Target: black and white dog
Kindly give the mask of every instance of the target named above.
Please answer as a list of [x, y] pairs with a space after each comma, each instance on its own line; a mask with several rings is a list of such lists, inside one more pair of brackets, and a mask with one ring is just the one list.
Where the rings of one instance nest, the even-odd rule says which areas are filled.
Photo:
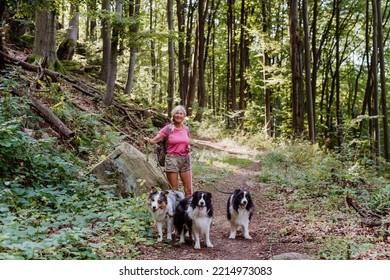
[[254, 206], [250, 193], [247, 191], [239, 189], [236, 189], [230, 196], [227, 203], [227, 218], [230, 222], [230, 234], [229, 238], [234, 239], [236, 238], [236, 234], [239, 228], [242, 227], [243, 233], [245, 239], [253, 239], [249, 234], [249, 223], [253, 214]]
[[212, 197], [211, 193], [202, 191], [195, 191], [193, 195], [184, 199], [180, 201], [176, 209], [176, 213], [174, 217], [174, 223], [177, 233], [180, 233], [180, 243], [185, 243], [185, 234], [187, 229], [192, 238], [195, 242], [194, 249], [201, 249], [200, 242], [200, 236], [204, 234], [207, 247], [214, 247], [210, 240], [210, 231], [212, 220], [213, 214]]
[[158, 232], [158, 241], [163, 241], [163, 228], [166, 227], [167, 231], [167, 240], [172, 240], [173, 220], [176, 208], [179, 202], [184, 199], [184, 195], [181, 191], [169, 190], [157, 191], [157, 189], [153, 187], [149, 195], [148, 202], [148, 207], [152, 214], [155, 220]]

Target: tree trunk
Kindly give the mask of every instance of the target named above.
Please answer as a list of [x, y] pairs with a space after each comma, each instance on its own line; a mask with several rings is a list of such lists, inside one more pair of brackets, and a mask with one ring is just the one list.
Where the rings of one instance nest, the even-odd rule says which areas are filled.
[[35, 12], [35, 29], [33, 50], [33, 54], [34, 60], [38, 60], [42, 58], [46, 58], [46, 67], [51, 68], [55, 65], [57, 61], [56, 48], [56, 17], [55, 12], [43, 9], [37, 9]]
[[311, 77], [311, 63], [310, 42], [310, 38], [308, 18], [308, 0], [303, 0], [303, 21], [305, 37], [305, 73], [306, 83], [307, 113], [309, 133], [309, 139], [313, 144], [315, 141], [315, 126], [314, 107], [312, 90]]
[[185, 101], [188, 117], [192, 114], [193, 105], [195, 97], [196, 82], [197, 74], [197, 58], [198, 50], [197, 45], [198, 41], [197, 36], [197, 31], [195, 31], [195, 38], [194, 54], [192, 54], [192, 45], [194, 45], [192, 42], [193, 32], [193, 21], [195, 10], [195, 6], [192, 2], [192, 0], [189, 0], [187, 18], [186, 33], [185, 50], [184, 73], [184, 82], [186, 85], [186, 101]]
[[[103, 43], [103, 55], [101, 69], [99, 77], [101, 81], [107, 82], [108, 76], [109, 76], [110, 66], [110, 49], [111, 45], [110, 32], [110, 21], [108, 15], [101, 20], [101, 35]], [[110, 0], [102, 0], [102, 11], [109, 13], [110, 13], [111, 10], [110, 5]]]
[[[3, 16], [6, 6], [6, 1], [1, 1], [0, 4], [0, 22], [4, 21], [3, 20]], [[3, 52], [4, 50], [2, 38], [3, 38], [3, 30], [1, 26], [0, 27], [0, 51]], [[3, 69], [5, 67], [5, 63], [4, 58], [1, 54], [0, 57], [0, 69]]]
[[199, 26], [197, 24], [196, 28], [195, 37], [195, 43], [194, 52], [192, 56], [192, 68], [191, 70], [188, 88], [188, 92], [187, 113], [189, 115], [192, 113], [194, 101], [195, 101], [196, 83], [198, 75], [198, 70], [197, 72], [198, 67], [198, 63], [199, 59], [198, 58], [199, 54], [198, 53], [199, 49], [198, 45], [199, 43], [198, 34], [198, 30]]
[[246, 66], [247, 58], [246, 60], [247, 52], [247, 35], [245, 29], [247, 25], [247, 9], [245, 5], [245, 0], [241, 0], [241, 15], [240, 44], [239, 48], [240, 52], [240, 60], [239, 79], [240, 83], [239, 92], [239, 107], [240, 113], [239, 124], [242, 129], [244, 122], [244, 111], [246, 106], [245, 103], [246, 92], [248, 85], [245, 76], [246, 69], [247, 65]]
[[[136, 59], [137, 51], [137, 47], [135, 46], [136, 42], [130, 47], [130, 55], [128, 71], [127, 80], [125, 88], [125, 94], [127, 94], [130, 98], [133, 85], [135, 68]], [[140, 6], [140, 0], [136, 0], [134, 5], [134, 1], [131, 1], [129, 7], [129, 16], [134, 19], [132, 20], [137, 20], [139, 16]], [[136, 21], [136, 23], [131, 25], [130, 30], [130, 34], [131, 34], [135, 35], [138, 31], [139, 27], [138, 26], [138, 21]]]
[[[151, 70], [152, 78], [151, 76], [152, 82], [152, 102], [156, 102], [157, 98], [157, 93], [156, 89], [157, 85], [157, 80], [156, 61], [155, 44], [155, 40], [152, 38], [150, 41], [150, 54], [151, 66]], [[154, 31], [153, 10], [154, 9], [150, 9], [149, 18], [149, 29], [152, 35]], [[153, 0], [150, 0], [149, 3], [150, 7], [153, 7]]]
[[[105, 95], [102, 101], [107, 105], [111, 105], [112, 103], [116, 77], [117, 71], [117, 58], [118, 50], [119, 36], [120, 30], [118, 26], [113, 26], [112, 37], [110, 51], [110, 62], [109, 66], [110, 66], [108, 76]], [[119, 22], [122, 12], [122, 0], [117, 0], [116, 3], [115, 14], [116, 12], [116, 18]]]
[[173, 26], [173, 0], [168, 0], [167, 3], [167, 11], [168, 29], [169, 33], [168, 46], [169, 66], [167, 94], [168, 112], [168, 116], [170, 117], [171, 116], [171, 112], [173, 108], [174, 102], [174, 97], [175, 69], [175, 56], [174, 43], [174, 39], [172, 38], [174, 29]]
[[204, 69], [204, 53], [205, 43], [204, 26], [206, 15], [206, 9], [205, 5], [204, 0], [199, 0], [198, 5], [198, 50], [199, 48], [198, 57], [198, 110], [194, 119], [197, 121], [201, 121], [202, 119], [203, 112], [207, 105], [207, 100], [205, 88]]
[[381, 92], [381, 97], [383, 121], [382, 120], [383, 126], [383, 135], [384, 157], [388, 163], [390, 160], [390, 143], [389, 126], [388, 128], [389, 123], [387, 105], [387, 101], [386, 94], [387, 96], [386, 83], [385, 61], [384, 56], [384, 49], [382, 24], [382, 13], [381, 2], [380, 0], [376, 0], [376, 4], [378, 8], [378, 44], [379, 54], [380, 70]]
[[292, 110], [292, 125], [294, 136], [299, 136], [303, 131], [303, 115], [302, 92], [302, 67], [301, 54], [299, 44], [299, 36], [298, 13], [298, 0], [289, 0], [289, 5], [290, 9], [289, 20], [290, 42], [290, 55], [291, 59], [292, 81], [292, 90], [291, 94]]
[[[267, 48], [264, 48], [263, 53], [263, 78], [265, 98], [265, 126], [268, 136], [270, 137], [272, 136], [273, 124], [271, 115], [272, 113], [272, 93], [271, 89], [267, 86], [268, 82], [268, 78], [267, 69], [270, 64], [270, 60]], [[267, 8], [269, 7], [266, 0], [262, 0], [262, 15], [263, 19], [262, 30], [264, 35], [268, 36], [269, 19], [268, 12]]]
[[184, 39], [182, 39], [185, 33], [185, 19], [186, 1], [176, 0], [177, 13], [178, 30], [180, 38], [178, 42], [178, 76], [179, 88], [180, 104], [186, 107], [186, 102], [187, 96], [186, 92], [187, 86], [187, 82], [185, 70], [185, 43]]
[[96, 0], [89, 0], [87, 3], [87, 15], [85, 24], [85, 28], [86, 40], [89, 41], [95, 41], [96, 39], [96, 33], [95, 29], [97, 24], [96, 21], [95, 17], [93, 18], [91, 18], [90, 13], [91, 15], [91, 11], [96, 12], [97, 8], [97, 5]]
[[79, 16], [78, 7], [77, 7], [72, 4], [71, 5], [69, 26], [67, 30], [67, 34], [65, 39], [60, 45], [57, 51], [57, 57], [61, 60], [72, 60], [77, 45], [79, 29]]
[[372, 116], [374, 116], [373, 123], [373, 137], [372, 148], [373, 152], [376, 156], [380, 156], [380, 136], [379, 117], [379, 113], [378, 90], [378, 23], [378, 8], [376, 4], [376, 0], [372, 0], [373, 16], [372, 15], [373, 21], [373, 32], [372, 37], [373, 43], [372, 66], [372, 75], [373, 79], [372, 94]]

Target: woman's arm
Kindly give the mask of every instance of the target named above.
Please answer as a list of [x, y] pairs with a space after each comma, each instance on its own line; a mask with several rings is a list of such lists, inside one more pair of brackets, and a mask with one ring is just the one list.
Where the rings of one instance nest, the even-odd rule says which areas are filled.
[[165, 138], [160, 134], [157, 134], [154, 138], [144, 137], [145, 142], [148, 142], [152, 144], [156, 144]]

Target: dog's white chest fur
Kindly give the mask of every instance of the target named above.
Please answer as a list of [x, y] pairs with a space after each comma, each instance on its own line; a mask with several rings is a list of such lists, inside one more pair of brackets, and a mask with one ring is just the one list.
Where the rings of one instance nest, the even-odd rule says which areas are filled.
[[231, 222], [239, 226], [243, 226], [247, 224], [249, 221], [250, 212], [249, 211], [245, 209], [239, 208], [238, 211], [234, 210], [232, 206], [230, 208], [231, 218]]
[[192, 219], [193, 231], [197, 231], [200, 234], [205, 234], [209, 230], [212, 220], [212, 218], [208, 216], [207, 208], [205, 207], [199, 208], [201, 207], [197, 207], [193, 210], [190, 206], [188, 213], [188, 214], [191, 218]]

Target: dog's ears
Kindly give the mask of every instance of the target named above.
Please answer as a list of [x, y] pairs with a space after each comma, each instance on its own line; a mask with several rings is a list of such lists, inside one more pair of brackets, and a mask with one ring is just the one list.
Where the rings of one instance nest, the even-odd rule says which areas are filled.
[[161, 193], [165, 196], [168, 196], [169, 192], [168, 190], [165, 190]]
[[158, 192], [156, 188], [154, 187], [152, 187], [150, 191], [151, 194], [154, 194]]

